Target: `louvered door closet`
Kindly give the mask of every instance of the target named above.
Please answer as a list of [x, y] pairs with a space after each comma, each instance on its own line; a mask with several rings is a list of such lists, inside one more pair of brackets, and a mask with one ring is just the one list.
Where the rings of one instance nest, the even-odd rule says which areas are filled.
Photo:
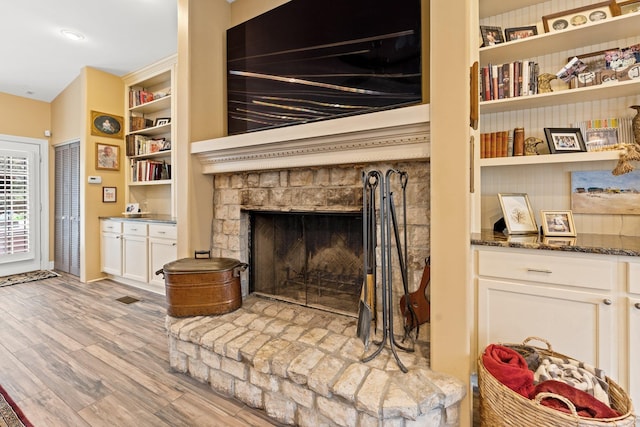
[[80, 276], [80, 155], [79, 142], [69, 143], [55, 148], [55, 269], [78, 276]]

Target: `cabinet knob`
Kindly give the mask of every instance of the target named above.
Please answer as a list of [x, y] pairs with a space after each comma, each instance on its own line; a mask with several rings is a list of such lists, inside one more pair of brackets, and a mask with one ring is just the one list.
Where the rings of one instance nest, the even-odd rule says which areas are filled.
[[[639, 303], [635, 305], [638, 307], [636, 308], [640, 308], [640, 303]], [[176, 246], [177, 244], [176, 243], [172, 243], [172, 246]]]
[[167, 233], [163, 231], [158, 231], [158, 235], [159, 234], [163, 235]]
[[635, 308], [640, 310], [640, 303], [635, 303], [634, 306]]
[[603, 301], [604, 304], [607, 305], [612, 305], [612, 300], [608, 298], [605, 298]]

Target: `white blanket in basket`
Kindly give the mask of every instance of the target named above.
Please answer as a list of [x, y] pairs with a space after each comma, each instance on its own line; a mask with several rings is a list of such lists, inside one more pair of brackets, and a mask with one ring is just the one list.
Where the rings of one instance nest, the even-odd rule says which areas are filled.
[[587, 364], [572, 359], [546, 356], [541, 359], [539, 366], [534, 374], [534, 384], [549, 380], [555, 380], [567, 383], [580, 390], [589, 393], [602, 402], [609, 406], [610, 404], [608, 389], [609, 388], [604, 371]]

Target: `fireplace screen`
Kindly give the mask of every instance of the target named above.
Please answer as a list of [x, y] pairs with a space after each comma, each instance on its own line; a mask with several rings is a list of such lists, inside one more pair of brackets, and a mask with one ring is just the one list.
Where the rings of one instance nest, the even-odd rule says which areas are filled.
[[325, 214], [309, 213], [251, 212], [251, 276], [250, 287], [251, 291], [279, 299], [346, 314], [357, 314], [358, 304], [363, 278], [362, 218], [360, 213], [335, 213]]

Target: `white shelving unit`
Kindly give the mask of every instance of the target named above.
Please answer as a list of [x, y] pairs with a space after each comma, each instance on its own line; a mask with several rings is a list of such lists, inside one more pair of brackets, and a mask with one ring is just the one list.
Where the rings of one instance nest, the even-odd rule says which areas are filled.
[[[542, 15], [591, 4], [587, 1], [558, 2], [525, 0], [506, 2], [490, 0], [479, 0], [480, 24], [505, 28], [529, 25], [538, 25], [539, 35], [478, 49], [477, 58], [480, 66], [524, 60], [533, 60], [539, 63], [541, 72], [555, 73], [566, 64], [568, 58], [575, 55], [617, 47], [626, 47], [640, 42], [640, 13], [626, 14], [561, 32], [544, 33], [540, 24]], [[474, 212], [472, 230], [476, 232], [491, 227], [501, 215], [497, 194], [501, 192], [520, 192], [528, 194], [534, 210], [570, 209], [571, 172], [581, 170], [613, 170], [620, 154], [616, 151], [479, 159], [479, 147], [476, 147], [474, 180], [476, 188], [473, 198]], [[569, 89], [556, 79], [551, 93], [479, 102], [480, 120], [477, 142], [480, 133], [506, 130], [512, 132], [515, 127], [525, 127], [525, 137], [534, 136], [546, 141], [543, 128], [548, 127], [570, 127], [583, 120], [633, 116], [635, 112], [628, 107], [640, 103], [640, 79], [574, 89]], [[640, 220], [634, 217], [598, 215], [576, 215], [576, 227], [579, 232], [611, 234], [626, 233], [635, 228], [636, 235], [640, 235]]]
[[[176, 57], [173, 56], [124, 77], [125, 87], [125, 109], [127, 113], [125, 130], [127, 137], [125, 145], [138, 143], [129, 141], [137, 137], [137, 141], [148, 140], [164, 141], [164, 145], [157, 141], [154, 150], [150, 149], [152, 143], [148, 144], [148, 149], [127, 148], [127, 184], [126, 199], [128, 203], [138, 203], [141, 210], [156, 215], [176, 217], [175, 188], [175, 172], [171, 166], [175, 163], [176, 126], [175, 119], [175, 77]], [[132, 130], [131, 122], [135, 117], [149, 120], [151, 125], [139, 130]], [[154, 94], [154, 99], [146, 102], [133, 99], [140, 90]], [[168, 123], [157, 124], [158, 119], [169, 119]], [[143, 172], [150, 169], [159, 170], [157, 174]]]

